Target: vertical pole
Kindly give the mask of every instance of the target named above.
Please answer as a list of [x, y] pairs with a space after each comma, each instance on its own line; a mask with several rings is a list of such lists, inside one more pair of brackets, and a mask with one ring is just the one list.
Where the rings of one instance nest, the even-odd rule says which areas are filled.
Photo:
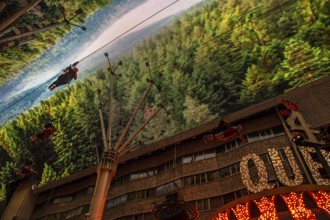
[[105, 151], [103, 154], [97, 169], [97, 179], [90, 208], [88, 213], [86, 215], [87, 219], [90, 220], [102, 220], [103, 216], [104, 208], [106, 204], [106, 201], [111, 182], [113, 176], [115, 175], [118, 162], [118, 156], [117, 152], [113, 151]]
[[103, 114], [101, 106], [101, 91], [98, 91], [99, 97], [99, 111], [100, 119], [101, 127], [102, 135], [102, 139], [104, 147], [104, 150], [107, 149], [107, 145], [106, 138], [107, 140], [105, 129]]
[[99, 108], [100, 112], [101, 125], [102, 129], [102, 134], [104, 147], [104, 151], [97, 168], [97, 179], [93, 196], [91, 204], [89, 211], [86, 215], [87, 219], [92, 220], [102, 220], [105, 205], [112, 178], [115, 174], [118, 163], [118, 154], [115, 150], [111, 150], [111, 143], [112, 123], [113, 115], [112, 111], [113, 107], [113, 73], [112, 71], [108, 53], [103, 54], [106, 56], [109, 63], [110, 80], [109, 103], [109, 114], [108, 123], [107, 138], [106, 135], [103, 117], [102, 110], [103, 109]]
[[108, 131], [107, 146], [107, 150], [111, 149], [112, 135], [112, 131], [113, 113], [113, 75], [114, 74], [110, 73], [110, 83], [109, 100], [109, 110], [108, 127]]

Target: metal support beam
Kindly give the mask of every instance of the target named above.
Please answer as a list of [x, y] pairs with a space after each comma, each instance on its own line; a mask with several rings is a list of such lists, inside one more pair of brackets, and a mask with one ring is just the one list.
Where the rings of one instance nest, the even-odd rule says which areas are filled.
[[147, 89], [137, 106], [134, 111], [127, 124], [114, 148], [115, 150], [119, 150], [118, 149], [123, 141], [130, 127], [138, 112], [138, 111], [146, 99], [150, 91], [152, 86], [155, 83], [152, 81], [150, 81]]
[[115, 175], [118, 163], [118, 156], [117, 152], [112, 150], [113, 151], [105, 151], [102, 156], [101, 160], [97, 169], [97, 179], [94, 192], [89, 211], [90, 212], [86, 214], [87, 219], [92, 220], [102, 220], [104, 209], [106, 202], [107, 196], [110, 186], [112, 178]]
[[293, 149], [301, 166], [302, 167], [305, 174], [308, 182], [309, 184], [313, 184], [313, 182], [310, 173], [309, 173], [305, 163], [301, 156], [301, 155], [296, 144], [292, 140], [291, 142], [292, 136], [291, 138], [290, 132], [286, 126], [284, 120], [281, 115], [279, 111], [278, 107], [275, 107], [278, 116], [281, 121], [282, 125], [284, 128], [286, 133], [289, 138]]

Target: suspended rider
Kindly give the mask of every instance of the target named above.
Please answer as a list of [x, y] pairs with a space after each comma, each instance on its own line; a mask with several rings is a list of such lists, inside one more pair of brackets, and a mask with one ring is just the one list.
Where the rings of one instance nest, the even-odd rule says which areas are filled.
[[78, 63], [79, 62], [75, 62], [75, 63], [71, 65], [64, 70], [63, 71], [64, 73], [59, 76], [56, 81], [55, 81], [48, 87], [51, 91], [52, 90], [59, 86], [67, 84], [69, 85], [72, 79], [76, 80], [77, 78], [78, 68], [76, 68], [76, 67]]

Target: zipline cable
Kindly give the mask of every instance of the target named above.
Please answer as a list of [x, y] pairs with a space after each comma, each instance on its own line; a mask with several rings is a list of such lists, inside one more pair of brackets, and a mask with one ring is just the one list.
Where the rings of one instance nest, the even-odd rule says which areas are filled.
[[17, 104], [19, 102], [33, 93], [44, 86], [45, 85], [49, 83], [58, 77], [58, 75], [56, 75], [54, 76], [50, 79], [44, 83], [40, 85], [20, 98], [14, 102], [8, 105], [7, 107], [0, 111], [0, 113], [1, 113], [7, 110], [12, 107], [12, 106]]
[[116, 37], [104, 45], [97, 49], [80, 60], [79, 62], [81, 62], [97, 52], [105, 47], [116, 40], [120, 38], [137, 27], [149, 20], [153, 17], [157, 15], [168, 8], [177, 3], [180, 0], [177, 0], [175, 1], [163, 8], [158, 11], [150, 16], [143, 20], [137, 24], [130, 28], [126, 31]]

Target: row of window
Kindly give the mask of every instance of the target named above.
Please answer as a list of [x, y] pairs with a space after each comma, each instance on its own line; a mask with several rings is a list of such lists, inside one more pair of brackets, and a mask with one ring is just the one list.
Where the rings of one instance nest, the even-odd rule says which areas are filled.
[[84, 189], [72, 195], [65, 196], [61, 197], [54, 198], [52, 202], [54, 204], [56, 204], [68, 202], [72, 201], [74, 198], [82, 196], [86, 194], [90, 194], [93, 193], [94, 189], [94, 186], [90, 187], [86, 188], [88, 189]]
[[[216, 181], [235, 174], [240, 172], [240, 163], [238, 162], [222, 168], [221, 169], [193, 175], [181, 178], [176, 180], [157, 187], [155, 188], [151, 188], [128, 193], [115, 198], [111, 199], [107, 201], [107, 208], [111, 208], [125, 203], [129, 201], [139, 200], [161, 195], [180, 189], [187, 186], [201, 184], [207, 182]], [[270, 159], [268, 154], [260, 154], [261, 157], [266, 164], [271, 163]], [[224, 194], [224, 201], [227, 202], [229, 201]], [[248, 166], [252, 169], [255, 169], [255, 166]], [[286, 164], [290, 167], [288, 163]]]
[[136, 172], [131, 174], [126, 175], [118, 179], [117, 179], [111, 183], [113, 187], [114, 186], [118, 186], [126, 183], [129, 181], [139, 179], [156, 175], [159, 173], [165, 172], [167, 170], [174, 168], [174, 161], [172, 160], [159, 166]]
[[[94, 189], [94, 186], [90, 187], [89, 187], [86, 189], [81, 190], [74, 194], [64, 196], [55, 198], [52, 200], [52, 204], [57, 204], [69, 202], [73, 200], [75, 198], [77, 198], [86, 194], [90, 194], [93, 193]], [[39, 210], [45, 207], [47, 203], [45, 202], [43, 203], [36, 204], [35, 209], [34, 207], [35, 212], [37, 210]]]
[[[244, 188], [239, 190], [232, 192], [219, 196], [208, 198], [197, 200], [186, 202], [196, 208], [200, 211], [207, 211], [214, 210], [220, 207], [229, 202], [237, 199], [238, 198], [248, 195], [248, 190]], [[152, 216], [151, 213], [144, 213], [136, 215], [125, 216], [115, 219], [116, 220], [152, 220]]]
[[69, 211], [65, 212], [48, 215], [37, 219], [38, 220], [57, 220], [70, 219], [77, 216], [82, 216], [86, 214], [84, 213], [87, 213], [89, 209], [89, 205], [85, 205]]
[[[215, 149], [205, 150], [200, 152], [187, 155], [177, 158], [176, 162], [176, 166], [210, 158], [216, 157], [216, 155], [222, 154], [242, 146], [246, 144], [238, 139], [236, 139], [216, 147]], [[129, 181], [143, 178], [156, 175], [167, 170], [174, 168], [175, 165], [173, 160], [168, 162], [157, 167], [151, 168], [144, 170], [138, 171], [120, 178], [112, 182], [112, 185], [115, 186], [121, 185]], [[278, 126], [271, 128], [262, 130], [247, 134], [245, 137], [249, 142], [253, 142], [265, 139], [284, 134], [283, 126]]]
[[148, 189], [131, 192], [112, 199], [108, 200], [106, 204], [106, 208], [111, 208], [125, 203], [128, 201], [132, 201], [144, 199], [169, 193], [170, 192], [177, 190], [181, 188], [182, 188], [182, 183], [181, 178], [177, 180], [173, 181], [154, 188], [150, 188]]
[[197, 208], [199, 212], [200, 211], [207, 211], [214, 210], [220, 207], [229, 202], [237, 199], [246, 195], [248, 195], [248, 190], [244, 188], [233, 192], [232, 192], [219, 196], [208, 198], [198, 200], [190, 201], [187, 203]]

